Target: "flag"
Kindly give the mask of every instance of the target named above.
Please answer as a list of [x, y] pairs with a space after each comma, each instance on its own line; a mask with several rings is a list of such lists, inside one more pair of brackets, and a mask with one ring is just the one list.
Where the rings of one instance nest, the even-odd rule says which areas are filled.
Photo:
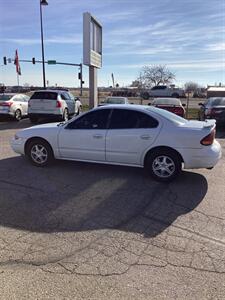
[[14, 63], [16, 66], [16, 71], [18, 75], [21, 75], [21, 70], [19, 62], [18, 52], [16, 49], [15, 56]]

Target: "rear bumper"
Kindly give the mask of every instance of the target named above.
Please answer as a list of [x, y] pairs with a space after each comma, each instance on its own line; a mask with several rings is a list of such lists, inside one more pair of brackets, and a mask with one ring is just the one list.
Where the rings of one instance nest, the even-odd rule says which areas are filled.
[[13, 117], [14, 115], [14, 113], [10, 111], [1, 111], [0, 114], [0, 116], [8, 116]]
[[62, 116], [62, 114], [57, 114], [41, 113], [29, 113], [28, 116], [29, 118], [33, 118], [31, 117], [36, 118], [61, 118]]
[[184, 161], [184, 168], [187, 169], [209, 168], [213, 168], [218, 162], [222, 156], [222, 152], [220, 144], [215, 140], [213, 144], [210, 146], [203, 146], [203, 148], [199, 149], [183, 149], [179, 152], [182, 154]]

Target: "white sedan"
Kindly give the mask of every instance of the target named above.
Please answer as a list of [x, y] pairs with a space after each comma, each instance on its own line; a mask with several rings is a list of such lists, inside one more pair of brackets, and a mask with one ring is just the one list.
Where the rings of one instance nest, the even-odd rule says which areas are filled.
[[107, 105], [89, 111], [66, 122], [39, 125], [19, 131], [12, 140], [11, 145], [14, 151], [20, 154], [27, 156], [32, 163], [36, 166], [44, 166], [50, 163], [54, 159], [60, 159], [122, 165], [138, 167], [145, 167], [151, 176], [159, 181], [169, 181], [173, 179], [181, 172], [182, 168], [188, 169], [207, 168], [213, 168], [221, 157], [221, 146], [215, 139], [215, 120], [199, 121], [188, 121], [174, 114], [164, 110], [153, 107], [136, 105]]

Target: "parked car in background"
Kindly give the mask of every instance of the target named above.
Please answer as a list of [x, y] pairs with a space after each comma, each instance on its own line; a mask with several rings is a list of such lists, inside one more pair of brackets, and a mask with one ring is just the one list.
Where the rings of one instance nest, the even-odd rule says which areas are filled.
[[152, 105], [159, 108], [164, 109], [173, 113], [181, 117], [184, 117], [185, 115], [185, 110], [180, 100], [181, 99], [173, 98], [154, 98], [151, 104]]
[[217, 124], [224, 125], [225, 125], [225, 97], [210, 97], [204, 102], [206, 103], [199, 103], [200, 107], [199, 114], [199, 120], [214, 119], [217, 121]]
[[147, 100], [151, 97], [168, 97], [181, 98], [179, 97], [185, 98], [185, 94], [184, 90], [174, 86], [174, 85], [169, 86], [163, 85], [159, 85], [153, 87], [149, 90], [142, 91], [141, 96], [143, 99]]
[[69, 117], [74, 115], [76, 110], [79, 111], [80, 104], [76, 105], [76, 100], [75, 102], [74, 96], [67, 91], [63, 90], [41, 90], [34, 92], [29, 101], [28, 110], [28, 115], [32, 123], [36, 123], [41, 118], [46, 118], [48, 119], [53, 118], [57, 118], [61, 120], [68, 121]]
[[8, 93], [4, 94], [0, 94], [0, 116], [9, 116], [13, 118], [18, 121], [20, 121], [23, 117], [27, 116], [28, 110], [28, 106], [29, 96], [22, 94], [15, 94]]
[[103, 101], [99, 104], [99, 106], [111, 104], [129, 104], [129, 102], [128, 98], [124, 97], [110, 96], [112, 97], [108, 97]]
[[15, 152], [26, 156], [36, 166], [45, 166], [51, 162], [54, 158], [59, 159], [74, 160], [108, 164], [124, 165], [136, 167], [145, 167], [148, 173], [154, 178], [159, 181], [170, 181], [176, 177], [181, 171], [183, 166], [185, 169], [206, 168], [213, 168], [221, 157], [221, 146], [215, 139], [215, 120], [208, 120], [207, 122], [193, 121], [189, 121], [165, 110], [147, 106], [137, 105], [106, 105], [89, 111], [67, 122], [45, 124], [33, 127], [17, 132], [11, 142], [11, 146]]

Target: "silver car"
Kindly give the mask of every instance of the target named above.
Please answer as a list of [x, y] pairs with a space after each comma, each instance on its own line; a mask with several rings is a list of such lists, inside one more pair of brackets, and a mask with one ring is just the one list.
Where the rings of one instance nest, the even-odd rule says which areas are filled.
[[[36, 123], [41, 118], [51, 119], [52, 118], [57, 118], [61, 120], [68, 121], [69, 117], [74, 115], [75, 113], [79, 114], [81, 107], [81, 103], [76, 101], [73, 95], [66, 90], [58, 90], [51, 89], [47, 90], [41, 90], [34, 92], [29, 101], [28, 110], [28, 116], [32, 123]], [[79, 110], [78, 108], [79, 105]]]
[[29, 96], [22, 94], [13, 94], [8, 93], [4, 94], [0, 94], [0, 116], [9, 116], [13, 118], [18, 121], [20, 121], [23, 117], [27, 116], [28, 110], [28, 106]]

